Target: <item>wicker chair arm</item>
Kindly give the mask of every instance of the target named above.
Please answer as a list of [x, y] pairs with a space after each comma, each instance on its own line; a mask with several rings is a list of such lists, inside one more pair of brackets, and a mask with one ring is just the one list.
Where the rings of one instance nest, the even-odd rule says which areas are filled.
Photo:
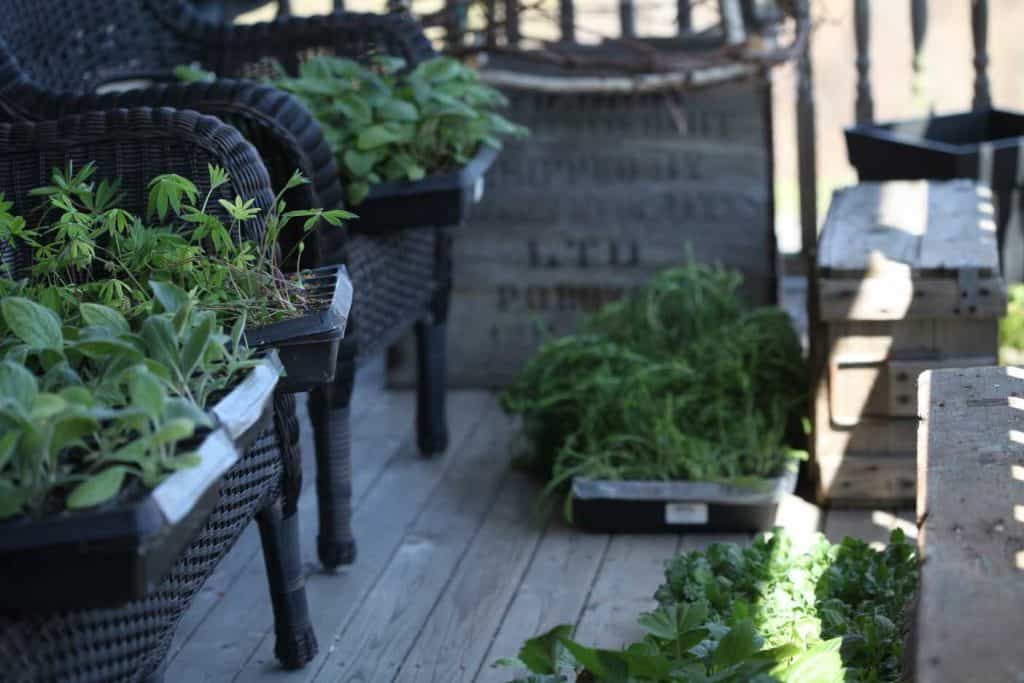
[[[194, 112], [169, 109], [138, 108], [98, 111], [46, 121], [0, 124], [0, 149], [7, 163], [0, 165], [0, 187], [17, 212], [26, 215], [42, 201], [28, 194], [28, 190], [49, 183], [51, 169], [71, 163], [79, 167], [86, 162], [96, 162], [99, 177], [120, 179], [125, 208], [142, 214], [146, 209], [149, 180], [162, 173], [176, 173], [193, 179], [201, 190], [207, 189], [206, 164], [223, 166], [231, 175], [231, 185], [224, 189], [224, 196], [240, 195], [252, 199], [265, 210], [271, 206], [273, 194], [268, 173], [258, 152], [237, 130], [213, 117]], [[265, 227], [261, 216], [245, 223], [245, 238], [258, 239]], [[7, 252], [3, 258], [19, 272], [28, 256]]]

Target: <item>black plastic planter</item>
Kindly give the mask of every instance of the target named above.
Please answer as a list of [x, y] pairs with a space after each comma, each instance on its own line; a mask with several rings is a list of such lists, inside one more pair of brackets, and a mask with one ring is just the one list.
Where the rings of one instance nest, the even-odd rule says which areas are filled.
[[465, 221], [472, 205], [479, 201], [483, 193], [484, 175], [497, 157], [498, 149], [482, 144], [468, 164], [457, 170], [447, 173], [432, 175], [416, 182], [392, 181], [372, 185], [368, 196], [359, 204], [348, 208], [360, 217], [349, 223], [350, 229], [373, 233], [419, 227], [448, 227], [458, 225]]
[[272, 399], [282, 367], [272, 353], [212, 409], [218, 426], [205, 437], [197, 450], [202, 459], [198, 466], [177, 471], [154, 489], [127, 503], [115, 501], [95, 509], [29, 520], [21, 519], [0, 524], [0, 606], [4, 609], [54, 609], [108, 607], [143, 597], [160, 583], [218, 503], [221, 478], [273, 418]]
[[272, 348], [277, 350], [284, 369], [284, 375], [279, 382], [278, 390], [289, 393], [308, 391], [334, 379], [339, 346], [345, 331], [353, 297], [353, 289], [344, 266], [339, 265], [315, 269], [304, 273], [303, 280], [314, 300], [326, 302], [322, 306], [301, 316], [246, 331], [246, 343], [253, 348]]
[[845, 130], [849, 158], [861, 181], [916, 179], [942, 180], [956, 178], [976, 179], [990, 186], [995, 194], [997, 210], [996, 219], [1004, 277], [1011, 282], [1024, 281], [1024, 230], [1020, 216], [1020, 189], [1024, 182], [1024, 172], [1019, 168], [1024, 140], [1024, 115], [1013, 111], [989, 109], [974, 112], [912, 120], [859, 125]]
[[765, 479], [755, 486], [743, 486], [704, 482], [674, 481], [610, 481], [575, 478], [572, 484], [572, 507], [573, 523], [585, 530], [599, 532], [669, 532], [692, 531], [721, 532], [753, 532], [771, 529], [774, 525], [778, 506], [783, 498], [794, 491], [797, 479], [796, 470], [775, 478]]

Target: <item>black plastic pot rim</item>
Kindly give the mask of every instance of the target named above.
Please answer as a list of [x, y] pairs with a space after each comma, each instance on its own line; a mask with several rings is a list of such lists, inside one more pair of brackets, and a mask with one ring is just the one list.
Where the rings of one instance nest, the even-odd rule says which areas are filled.
[[314, 310], [302, 315], [245, 331], [245, 342], [252, 348], [271, 346], [287, 340], [306, 338], [333, 332], [344, 334], [351, 308], [353, 297], [353, 288], [345, 265], [332, 265], [311, 270], [303, 277], [320, 286], [322, 282], [334, 277], [333, 291], [330, 302], [326, 307]]
[[763, 505], [777, 503], [796, 489], [797, 470], [789, 469], [780, 476], [762, 479], [753, 485], [692, 481], [623, 481], [599, 480], [580, 477], [574, 477], [572, 481], [572, 497], [581, 500], [618, 500], [713, 503], [735, 505]]
[[958, 145], [892, 131], [889, 127], [913, 124], [947, 116], [968, 115], [974, 113], [982, 114], [992, 112], [1020, 115], [1024, 116], [1024, 113], [1008, 109], [988, 109], [975, 112], [964, 112], [960, 114], [940, 115], [932, 117], [902, 119], [859, 124], [845, 128], [846, 134], [861, 135], [896, 143], [918, 147], [925, 146], [931, 149], [951, 154], [971, 154], [981, 145], [991, 146], [996, 149], [1014, 148], [1020, 145], [1022, 136], [1014, 136]]
[[139, 500], [131, 503], [28, 520], [13, 520], [8, 523], [0, 523], [0, 553], [53, 545], [55, 534], [82, 542], [95, 542], [124, 537], [128, 526], [134, 526], [138, 536], [143, 539], [157, 535], [164, 526], [176, 524], [188, 515], [198, 501], [241, 457], [240, 442], [262, 428], [270, 414], [271, 402], [281, 370], [276, 354], [270, 354], [218, 403], [211, 410], [218, 424], [203, 440], [197, 450], [200, 460], [197, 466], [176, 471]]
[[[499, 154], [499, 149], [485, 144], [481, 144], [470, 161], [466, 165], [449, 172], [430, 175], [418, 181], [388, 181], [372, 185], [365, 200], [378, 200], [395, 197], [401, 197], [471, 187], [491, 166]], [[350, 209], [358, 215], [360, 205], [354, 205]]]

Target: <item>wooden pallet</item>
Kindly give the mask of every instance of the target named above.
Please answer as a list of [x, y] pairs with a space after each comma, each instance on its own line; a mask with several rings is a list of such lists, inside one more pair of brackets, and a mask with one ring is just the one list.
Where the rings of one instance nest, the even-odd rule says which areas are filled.
[[823, 229], [815, 284], [814, 367], [813, 471], [819, 501], [842, 505], [904, 504], [913, 501], [915, 493], [915, 453], [917, 422], [916, 378], [927, 369], [995, 365], [997, 360], [998, 320], [1005, 310], [1005, 291], [1000, 277], [989, 191], [968, 181], [936, 182], [866, 183], [838, 192]]

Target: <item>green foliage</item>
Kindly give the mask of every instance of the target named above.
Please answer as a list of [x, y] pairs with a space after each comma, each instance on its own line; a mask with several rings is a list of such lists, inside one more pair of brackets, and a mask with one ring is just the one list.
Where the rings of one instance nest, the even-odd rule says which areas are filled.
[[45, 306], [17, 296], [0, 299], [0, 512], [0, 520], [21, 514], [48, 514], [65, 507], [78, 510], [111, 501], [131, 480], [152, 488], [171, 472], [196, 464], [198, 457], [187, 448], [198, 430], [213, 426], [203, 408], [254, 364], [246, 349], [219, 331], [213, 312], [198, 309], [189, 294], [168, 283], [151, 283], [152, 289], [160, 291], [152, 312], [131, 324], [117, 311], [94, 303], [81, 303], [77, 325], [68, 324]]
[[588, 648], [571, 639], [572, 626], [563, 625], [525, 643], [517, 658], [501, 660], [496, 665], [525, 669], [533, 674], [512, 683], [793, 683], [894, 682], [901, 679], [903, 611], [916, 588], [917, 562], [913, 549], [898, 530], [893, 532], [888, 547], [877, 552], [864, 542], [848, 538], [834, 546], [819, 536], [808, 553], [795, 553], [790, 536], [778, 529], [773, 535], [761, 535], [749, 549], [730, 544], [713, 544], [707, 551], [682, 554], [667, 564], [666, 581], [657, 591], [658, 609], [637, 619], [645, 634], [643, 640], [616, 651]]
[[846, 680], [867, 683], [899, 681], [903, 650], [903, 610], [916, 589], [918, 570], [915, 552], [900, 530], [895, 530], [886, 549], [877, 552], [863, 541], [846, 537], [841, 544], [831, 544], [819, 535], [806, 553], [795, 552], [791, 538], [784, 532], [759, 536], [748, 549], [731, 544], [713, 544], [707, 551], [682, 554], [668, 564], [665, 582], [655, 594], [662, 605], [705, 604], [710, 607], [709, 618], [714, 623], [727, 623], [738, 618], [750, 620], [770, 648], [792, 643], [803, 651], [825, 640], [842, 639], [841, 653], [847, 670]]
[[610, 305], [583, 322], [579, 333], [547, 342], [502, 397], [505, 410], [522, 416], [532, 449], [522, 462], [550, 479], [548, 492], [561, 488], [574, 476], [619, 480], [686, 480], [738, 482], [780, 474], [798, 454], [787, 446], [799, 417], [805, 414], [805, 371], [799, 343], [785, 312], [777, 309], [747, 309], [739, 295], [740, 278], [737, 273], [688, 260], [685, 265], [659, 273], [647, 286]]
[[842, 683], [844, 671], [839, 653], [840, 639], [822, 642], [804, 650], [791, 645], [768, 648], [749, 620], [738, 620], [727, 623], [709, 622], [707, 605], [693, 604], [662, 607], [641, 616], [638, 622], [645, 633], [644, 639], [619, 650], [589, 648], [571, 639], [571, 626], [563, 625], [526, 642], [517, 659], [501, 659], [496, 665], [528, 670], [534, 675], [517, 679], [511, 683], [570, 683], [574, 682], [629, 683], [677, 682], [684, 683]]
[[[16, 295], [44, 303], [70, 322], [79, 322], [80, 302], [98, 303], [133, 321], [151, 314], [162, 290], [149, 288], [149, 282], [169, 283], [189, 293], [202, 307], [215, 311], [223, 324], [231, 326], [244, 312], [253, 324], [263, 324], [302, 314], [310, 305], [300, 279], [285, 277], [278, 269], [275, 252], [280, 234], [292, 221], [301, 220], [304, 234], [323, 221], [336, 227], [353, 215], [340, 210], [287, 210], [282, 198], [283, 193], [308, 181], [296, 172], [279, 194], [265, 218], [262, 234], [250, 226], [248, 233], [258, 233], [258, 239], [240, 239], [243, 229], [261, 214], [252, 198], [216, 199], [217, 190], [231, 181], [225, 169], [208, 166], [209, 188], [203, 195], [192, 181], [174, 174], [160, 175], [150, 182], [146, 220], [116, 206], [120, 198], [117, 182], [94, 181], [95, 169], [91, 163], [80, 169], [54, 169], [51, 185], [33, 190], [31, 194], [46, 198], [41, 214], [31, 227], [25, 218], [10, 213], [12, 205], [0, 196], [0, 241], [14, 247], [24, 243], [32, 249], [31, 281], [0, 283], [0, 294]], [[214, 213], [210, 206], [217, 205], [223, 213]]]
[[1020, 364], [1024, 358], [1024, 284], [1015, 284], [1008, 287], [1008, 307], [1007, 314], [1000, 322], [999, 332], [1001, 353], [1004, 363]]
[[[418, 181], [428, 175], [466, 164], [482, 144], [500, 148], [502, 136], [523, 136], [527, 131], [494, 111], [507, 103], [501, 93], [481, 82], [476, 71], [453, 58], [439, 57], [421, 63], [409, 71], [401, 58], [377, 57], [366, 66], [352, 60], [318, 54], [302, 64], [296, 77], [287, 76], [278, 64], [279, 75], [269, 80], [273, 85], [296, 96], [320, 122], [346, 185], [349, 201], [357, 206], [377, 183], [394, 180]], [[175, 74], [184, 81], [209, 80], [213, 75], [196, 67], [179, 67]]]

